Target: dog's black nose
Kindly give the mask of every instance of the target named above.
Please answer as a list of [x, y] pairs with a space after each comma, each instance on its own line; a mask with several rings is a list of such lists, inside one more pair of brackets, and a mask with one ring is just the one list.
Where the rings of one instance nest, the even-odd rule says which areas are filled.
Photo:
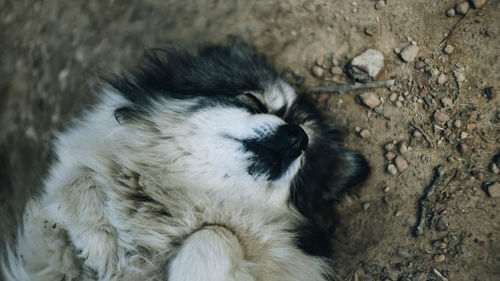
[[294, 159], [300, 155], [302, 151], [306, 150], [308, 143], [308, 136], [300, 126], [296, 125], [291, 125], [287, 124], [279, 127], [273, 137], [267, 142], [266, 146], [282, 155], [286, 158], [290, 159]]

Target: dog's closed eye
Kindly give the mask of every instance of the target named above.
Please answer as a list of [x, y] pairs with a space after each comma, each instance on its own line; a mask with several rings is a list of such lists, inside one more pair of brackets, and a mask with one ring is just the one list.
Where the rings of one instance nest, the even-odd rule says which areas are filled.
[[246, 92], [243, 94], [246, 100], [255, 112], [256, 113], [268, 113], [268, 109], [259, 98], [255, 95], [251, 93], [247, 92]]

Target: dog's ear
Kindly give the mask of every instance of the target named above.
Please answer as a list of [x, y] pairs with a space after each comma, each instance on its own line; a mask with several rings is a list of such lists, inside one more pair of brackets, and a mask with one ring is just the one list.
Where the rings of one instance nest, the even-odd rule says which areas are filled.
[[369, 163], [366, 159], [360, 152], [347, 149], [343, 151], [343, 152], [340, 158], [341, 162], [339, 166], [339, 170], [340, 175], [335, 179], [335, 188], [331, 190], [333, 198], [338, 198], [339, 193], [346, 191], [351, 188], [355, 187], [363, 183], [369, 177], [371, 170]]
[[121, 125], [125, 124], [133, 120], [136, 120], [145, 114], [138, 109], [132, 106], [124, 106], [118, 108], [114, 110], [113, 114], [117, 122]]

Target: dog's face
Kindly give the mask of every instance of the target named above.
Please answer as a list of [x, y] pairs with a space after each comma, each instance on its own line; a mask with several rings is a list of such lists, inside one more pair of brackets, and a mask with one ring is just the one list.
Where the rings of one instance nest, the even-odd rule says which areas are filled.
[[241, 47], [223, 48], [212, 47], [204, 50], [197, 56], [176, 52], [169, 52], [166, 58], [151, 57], [151, 65], [133, 79], [113, 81], [113, 85], [129, 102], [115, 111], [116, 119], [125, 126], [129, 124], [137, 131], [148, 131], [140, 134], [141, 156], [148, 155], [150, 164], [155, 165], [155, 173], [165, 174], [165, 180], [187, 188], [194, 187], [241, 199], [269, 200], [282, 205], [288, 197], [290, 184], [299, 169], [303, 151], [307, 149], [309, 139], [304, 129], [295, 124], [287, 124], [284, 118], [297, 97], [294, 90], [265, 65], [261, 59]]

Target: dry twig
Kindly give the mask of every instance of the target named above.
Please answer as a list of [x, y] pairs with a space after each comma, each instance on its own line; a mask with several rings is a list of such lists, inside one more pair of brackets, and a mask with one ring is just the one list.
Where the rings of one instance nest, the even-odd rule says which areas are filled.
[[448, 281], [448, 279], [441, 274], [437, 269], [433, 268], [433, 273], [443, 281]]
[[435, 169], [435, 175], [431, 183], [425, 192], [424, 196], [420, 199], [419, 214], [419, 220], [418, 224], [415, 228], [414, 235], [417, 237], [422, 236], [424, 232], [425, 223], [425, 219], [428, 205], [429, 205], [430, 197], [433, 193], [440, 182], [444, 174], [444, 168], [441, 166], [437, 166]]
[[395, 80], [384, 80], [382, 81], [374, 81], [362, 84], [360, 83], [329, 86], [324, 86], [326, 87], [320, 86], [310, 87], [306, 89], [306, 93], [343, 93], [356, 90], [365, 89], [377, 88], [384, 87], [389, 87], [394, 85]]

